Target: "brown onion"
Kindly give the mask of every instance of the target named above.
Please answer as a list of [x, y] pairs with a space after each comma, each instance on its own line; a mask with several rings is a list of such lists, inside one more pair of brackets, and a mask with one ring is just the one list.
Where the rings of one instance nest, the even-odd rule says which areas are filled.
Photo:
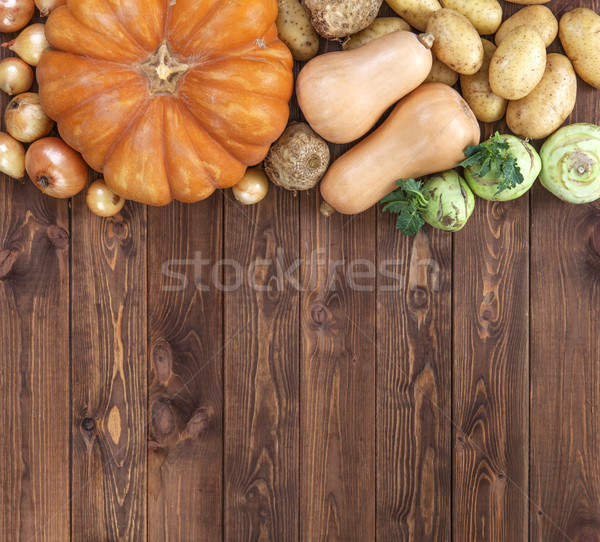
[[255, 204], [263, 200], [267, 193], [269, 188], [269, 182], [267, 176], [261, 168], [255, 167], [248, 169], [243, 177], [232, 189], [235, 198], [241, 203], [247, 205]]
[[7, 57], [0, 61], [0, 89], [10, 96], [23, 93], [30, 89], [34, 80], [34, 76], [32, 68], [21, 59], [12, 57]]
[[67, 0], [34, 0], [35, 4], [39, 10], [42, 16], [46, 16], [50, 14], [53, 10], [61, 5], [65, 5]]
[[25, 27], [31, 19], [34, 13], [35, 8], [33, 0], [0, 0], [0, 32], [7, 33], [18, 31]]
[[69, 198], [82, 191], [87, 182], [89, 170], [87, 164], [79, 154], [60, 139], [55, 137], [47, 137], [39, 140], [32, 144], [27, 151], [25, 159], [26, 170], [30, 178], [43, 193], [56, 198]]
[[89, 186], [86, 197], [87, 204], [92, 213], [102, 217], [108, 217], [113, 216], [119, 212], [123, 207], [126, 200], [113, 192], [108, 188], [104, 180], [100, 179], [95, 181]]
[[38, 93], [23, 93], [12, 99], [7, 106], [5, 113], [5, 122], [7, 131], [17, 140], [26, 143], [30, 143], [49, 134], [52, 129], [54, 123], [45, 113], [42, 108]]
[[51, 48], [45, 36], [45, 24], [36, 23], [27, 27], [14, 39], [9, 42], [3, 43], [1, 47], [7, 47], [15, 53], [31, 66], [37, 66], [44, 52]]
[[25, 173], [25, 150], [22, 144], [6, 133], [0, 133], [0, 171], [5, 174], [16, 179], [19, 179], [23, 177]]

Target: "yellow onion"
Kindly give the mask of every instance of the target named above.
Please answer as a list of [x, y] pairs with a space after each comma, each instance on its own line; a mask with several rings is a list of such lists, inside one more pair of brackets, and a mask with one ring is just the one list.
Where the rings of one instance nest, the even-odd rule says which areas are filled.
[[126, 200], [110, 190], [103, 179], [95, 180], [89, 187], [86, 196], [87, 205], [91, 212], [101, 217], [108, 217], [113, 216], [119, 212], [123, 207]]
[[6, 133], [0, 133], [0, 171], [5, 174], [13, 178], [18, 179], [22, 178], [25, 173], [25, 150], [22, 144]]
[[14, 39], [9, 42], [3, 43], [1, 47], [7, 47], [15, 53], [31, 66], [37, 66], [44, 52], [51, 47], [46, 39], [44, 24], [36, 23], [27, 27]]
[[12, 57], [7, 57], [0, 61], [0, 89], [10, 96], [27, 92], [33, 84], [34, 76], [32, 68], [21, 59]]
[[46, 16], [50, 14], [53, 10], [61, 5], [65, 5], [67, 0], [34, 0], [35, 4], [39, 10], [42, 16]]
[[89, 169], [82, 156], [70, 147], [60, 139], [55, 137], [47, 137], [33, 143], [26, 152], [25, 163], [27, 172], [31, 180], [43, 193], [56, 198], [69, 198], [83, 190], [87, 182]]
[[263, 170], [257, 167], [248, 169], [243, 177], [232, 189], [235, 198], [241, 203], [245, 205], [251, 205], [260, 202], [267, 194], [269, 186], [269, 182]]
[[42, 108], [38, 93], [23, 93], [12, 99], [7, 106], [5, 113], [5, 122], [7, 131], [17, 140], [26, 143], [30, 143], [49, 134], [52, 129], [54, 123], [45, 113]]
[[0, 0], [0, 32], [7, 33], [18, 31], [25, 27], [31, 19], [34, 13], [35, 8], [33, 0]]

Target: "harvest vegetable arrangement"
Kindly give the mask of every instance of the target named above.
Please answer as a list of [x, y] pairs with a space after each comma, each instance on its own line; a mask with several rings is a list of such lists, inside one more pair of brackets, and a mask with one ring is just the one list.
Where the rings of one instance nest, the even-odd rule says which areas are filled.
[[[398, 228], [410, 236], [425, 223], [452, 232], [464, 226], [474, 210], [475, 196], [494, 201], [512, 200], [527, 192], [538, 177], [546, 188], [566, 202], [585, 203], [600, 198], [600, 126], [584, 123], [561, 127], [576, 105], [577, 75], [595, 88], [600, 88], [600, 15], [583, 7], [564, 13], [559, 22], [543, 0], [512, 0], [526, 6], [503, 22], [502, 6], [495, 0], [386, 0], [399, 17], [376, 18], [383, 0], [252, 0], [171, 0], [0, 0], [0, 32], [21, 31], [16, 39], [2, 45], [16, 54], [0, 62], [0, 89], [13, 97], [5, 112], [6, 133], [0, 134], [0, 170], [15, 179], [27, 175], [47, 195], [68, 198], [86, 188], [89, 166], [104, 176], [87, 188], [88, 207], [101, 217], [118, 213], [127, 199], [154, 205], [202, 200], [219, 188], [233, 187], [233, 194], [243, 205], [262, 201], [271, 184], [294, 191], [311, 189], [320, 182], [324, 213], [357, 214], [382, 201], [384, 211], [398, 213]], [[297, 99], [307, 123], [287, 123], [293, 86], [292, 59], [305, 62], [295, 82]], [[481, 144], [479, 122], [495, 122], [505, 117], [512, 134], [496, 134]], [[363, 138], [331, 165], [328, 143], [350, 143]], [[342, 41], [342, 51], [318, 55], [320, 37]], [[545, 51], [558, 35], [567, 56]], [[37, 7], [48, 22], [29, 25]], [[539, 155], [528, 140], [546, 140]], [[380, 126], [371, 131], [391, 105], [392, 111]], [[34, 79], [35, 67], [40, 92], [30, 92]], [[49, 137], [56, 123], [61, 138]]]

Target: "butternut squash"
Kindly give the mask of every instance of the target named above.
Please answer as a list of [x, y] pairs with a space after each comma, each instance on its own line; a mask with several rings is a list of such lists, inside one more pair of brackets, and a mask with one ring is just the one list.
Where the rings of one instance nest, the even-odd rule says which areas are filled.
[[460, 95], [452, 88], [442, 83], [425, 83], [400, 101], [385, 122], [371, 134], [337, 159], [329, 169], [321, 183], [321, 193], [326, 202], [337, 211], [343, 214], [357, 214], [371, 207], [396, 188], [396, 180], [420, 177], [453, 168], [465, 158], [463, 150], [468, 146], [478, 144], [480, 140], [480, 127], [474, 114]]
[[333, 143], [346, 143], [356, 140], [371, 129], [388, 107], [420, 85], [428, 76], [432, 66], [432, 56], [430, 51], [432, 36], [426, 34], [419, 36], [407, 31], [397, 31], [383, 36], [357, 49], [348, 51], [338, 51], [320, 55], [308, 62], [299, 74], [296, 85], [298, 103], [308, 123], [323, 138]]

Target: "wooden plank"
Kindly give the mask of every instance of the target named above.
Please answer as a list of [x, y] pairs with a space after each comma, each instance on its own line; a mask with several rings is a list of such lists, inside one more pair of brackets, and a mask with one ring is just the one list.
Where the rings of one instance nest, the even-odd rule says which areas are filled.
[[148, 503], [149, 541], [196, 540], [216, 541], [221, 538], [222, 522], [222, 294], [214, 285], [211, 271], [221, 258], [222, 244], [222, 197], [219, 192], [206, 201], [193, 205], [174, 203], [167, 208], [149, 208], [149, 361], [149, 402]]
[[233, 201], [230, 191], [226, 193], [225, 216], [225, 260], [222, 268], [225, 293], [225, 444], [224, 459], [225, 493], [225, 540], [268, 540], [280, 542], [298, 540], [298, 438], [299, 389], [298, 362], [299, 342], [297, 268], [298, 240], [298, 199], [291, 193], [271, 187], [267, 198], [257, 206], [245, 207]]
[[452, 281], [452, 234], [426, 227], [414, 238], [403, 237], [395, 228], [395, 217], [388, 214], [378, 216], [378, 223], [377, 360], [377, 540], [446, 541], [451, 540], [451, 388], [452, 344], [451, 289]]
[[527, 541], [528, 503], [528, 407], [529, 289], [529, 197], [525, 196], [513, 202], [495, 203], [478, 200], [475, 211], [468, 226], [454, 236], [454, 269], [453, 292], [454, 313], [453, 418], [455, 424], [453, 470], [453, 531], [455, 540], [499, 540]]
[[146, 207], [129, 202], [120, 214], [110, 219], [102, 219], [91, 214], [86, 206], [84, 194], [73, 199], [72, 220], [72, 293], [72, 402], [73, 435], [72, 470], [72, 541], [104, 540], [142, 540], [146, 538], [146, 421], [146, 369], [147, 351], [146, 328]]
[[26, 178], [24, 184], [1, 175], [0, 182], [0, 393], [4, 404], [0, 411], [0, 441], [2, 445], [0, 456], [0, 541], [27, 540], [45, 541], [68, 540], [70, 528], [69, 437], [70, 350], [69, 339], [69, 220], [67, 203], [46, 197]]
[[371, 210], [354, 217], [338, 215], [326, 218], [319, 214], [320, 197], [316, 191], [302, 196], [301, 231], [301, 285], [301, 322], [302, 336], [300, 361], [301, 373], [301, 540], [339, 540], [345, 542], [375, 540], [375, 364], [376, 324], [375, 264], [376, 260], [375, 211]]
[[[531, 308], [532, 312], [531, 357], [531, 506], [530, 515], [531, 541], [539, 542], [554, 541], [595, 542], [600, 540], [600, 432], [598, 413], [600, 409], [600, 313], [600, 203], [579, 206], [563, 203], [539, 186], [532, 194]], [[580, 81], [577, 109], [568, 122], [600, 122], [597, 106], [597, 91]], [[594, 0], [587, 6], [600, 12], [600, 2]]]

